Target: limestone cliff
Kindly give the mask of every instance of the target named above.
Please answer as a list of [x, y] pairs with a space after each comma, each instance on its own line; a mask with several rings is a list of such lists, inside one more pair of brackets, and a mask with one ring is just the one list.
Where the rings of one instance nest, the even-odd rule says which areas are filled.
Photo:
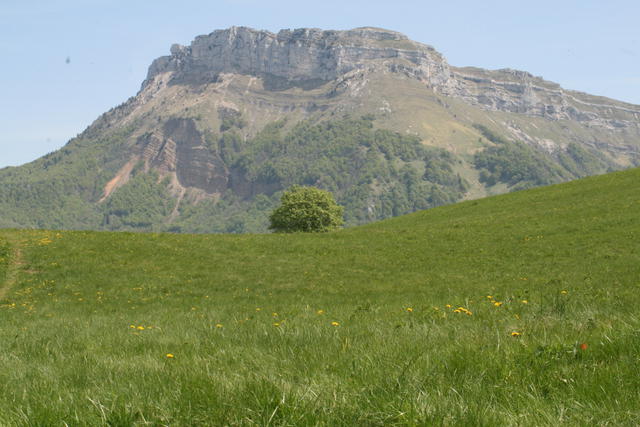
[[526, 72], [508, 69], [492, 71], [468, 67], [458, 68], [449, 66], [445, 58], [432, 47], [412, 41], [400, 33], [376, 28], [361, 28], [345, 31], [324, 31], [317, 29], [282, 30], [276, 34], [244, 27], [234, 27], [196, 37], [190, 46], [172, 45], [171, 55], [157, 58], [150, 67], [142, 89], [151, 84], [158, 75], [171, 71], [173, 84], [201, 84], [217, 81], [221, 73], [245, 74], [264, 78], [273, 88], [297, 86], [309, 88], [331, 81], [356, 70], [396, 72], [411, 76], [441, 94], [457, 98], [484, 109], [539, 116], [554, 120], [569, 119], [614, 130], [631, 126], [637, 128], [640, 121], [640, 106], [633, 105], [563, 89], [558, 85]]
[[171, 46], [171, 55], [156, 59], [151, 65], [143, 87], [153, 81], [155, 76], [169, 71], [174, 73], [175, 82], [200, 84], [215, 80], [220, 73], [234, 73], [281, 79], [300, 85], [318, 84], [332, 80], [351, 71], [373, 64], [389, 65], [391, 59], [396, 67], [403, 63], [420, 78], [434, 85], [445, 84], [450, 75], [446, 61], [432, 47], [413, 42], [400, 33], [375, 28], [361, 28], [348, 31], [324, 31], [317, 29], [282, 30], [276, 34], [266, 31], [259, 31], [245, 27], [233, 27], [229, 29], [215, 31], [208, 35], [198, 36], [188, 47], [177, 45]]

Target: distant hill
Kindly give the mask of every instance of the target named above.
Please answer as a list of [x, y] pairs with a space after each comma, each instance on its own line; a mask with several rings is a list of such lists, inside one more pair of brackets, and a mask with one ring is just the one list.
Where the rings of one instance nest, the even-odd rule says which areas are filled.
[[607, 172], [640, 164], [640, 106], [562, 89], [559, 85], [522, 71], [451, 67], [434, 48], [413, 41], [396, 32], [371, 27], [338, 32], [313, 29], [283, 30], [276, 34], [240, 26], [197, 37], [189, 46], [172, 45], [170, 55], [154, 60], [138, 94], [103, 115], [64, 147], [22, 167], [0, 169], [0, 227], [17, 227], [194, 232], [266, 232], [267, 216], [277, 203], [282, 190], [294, 184], [314, 185], [332, 191], [345, 209], [346, 224], [351, 226], [445, 204]]

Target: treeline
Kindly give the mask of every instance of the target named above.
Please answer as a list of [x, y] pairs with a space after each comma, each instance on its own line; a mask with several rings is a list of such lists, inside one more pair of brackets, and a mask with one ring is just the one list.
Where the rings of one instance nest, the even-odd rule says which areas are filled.
[[[99, 203], [105, 185], [130, 157], [130, 141], [137, 124], [96, 137], [75, 139], [61, 149], [23, 167], [0, 169], [0, 227], [20, 227], [198, 232], [263, 232], [267, 230], [269, 213], [278, 205], [281, 192], [293, 185], [310, 185], [331, 191], [345, 210], [345, 224], [351, 226], [459, 201], [468, 190], [468, 183], [456, 173], [458, 159], [448, 151], [424, 146], [418, 137], [377, 128], [373, 116], [343, 118], [318, 122], [305, 121], [292, 125], [280, 121], [269, 124], [254, 137], [246, 139], [241, 132], [247, 121], [240, 115], [228, 114], [219, 129], [203, 132], [207, 149], [223, 162], [229, 177], [228, 190], [214, 198], [185, 197], [179, 205], [169, 189], [169, 182], [142, 167], [135, 168], [129, 182], [113, 192], [106, 201]], [[512, 190], [553, 183], [607, 171], [610, 167], [606, 160], [576, 144], [548, 153], [521, 142], [511, 141], [483, 126], [476, 125], [488, 143], [485, 149], [475, 154], [472, 160], [486, 186], [505, 184]]]

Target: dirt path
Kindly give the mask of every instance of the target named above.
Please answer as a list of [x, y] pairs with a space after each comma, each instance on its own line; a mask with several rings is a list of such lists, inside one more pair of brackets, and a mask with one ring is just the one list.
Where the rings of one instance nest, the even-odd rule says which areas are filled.
[[4, 283], [0, 284], [0, 300], [4, 299], [16, 282], [20, 268], [24, 265], [23, 256], [21, 248], [21, 244], [18, 240], [8, 236], [4, 236], [11, 246], [11, 252], [8, 266], [6, 276]]

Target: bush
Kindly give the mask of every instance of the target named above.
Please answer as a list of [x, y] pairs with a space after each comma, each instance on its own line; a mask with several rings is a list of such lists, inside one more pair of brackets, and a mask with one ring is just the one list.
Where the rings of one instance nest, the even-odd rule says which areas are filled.
[[270, 217], [270, 229], [279, 232], [326, 232], [340, 227], [343, 223], [343, 207], [338, 205], [330, 192], [313, 187], [293, 186], [281, 196], [281, 205], [273, 211]]

